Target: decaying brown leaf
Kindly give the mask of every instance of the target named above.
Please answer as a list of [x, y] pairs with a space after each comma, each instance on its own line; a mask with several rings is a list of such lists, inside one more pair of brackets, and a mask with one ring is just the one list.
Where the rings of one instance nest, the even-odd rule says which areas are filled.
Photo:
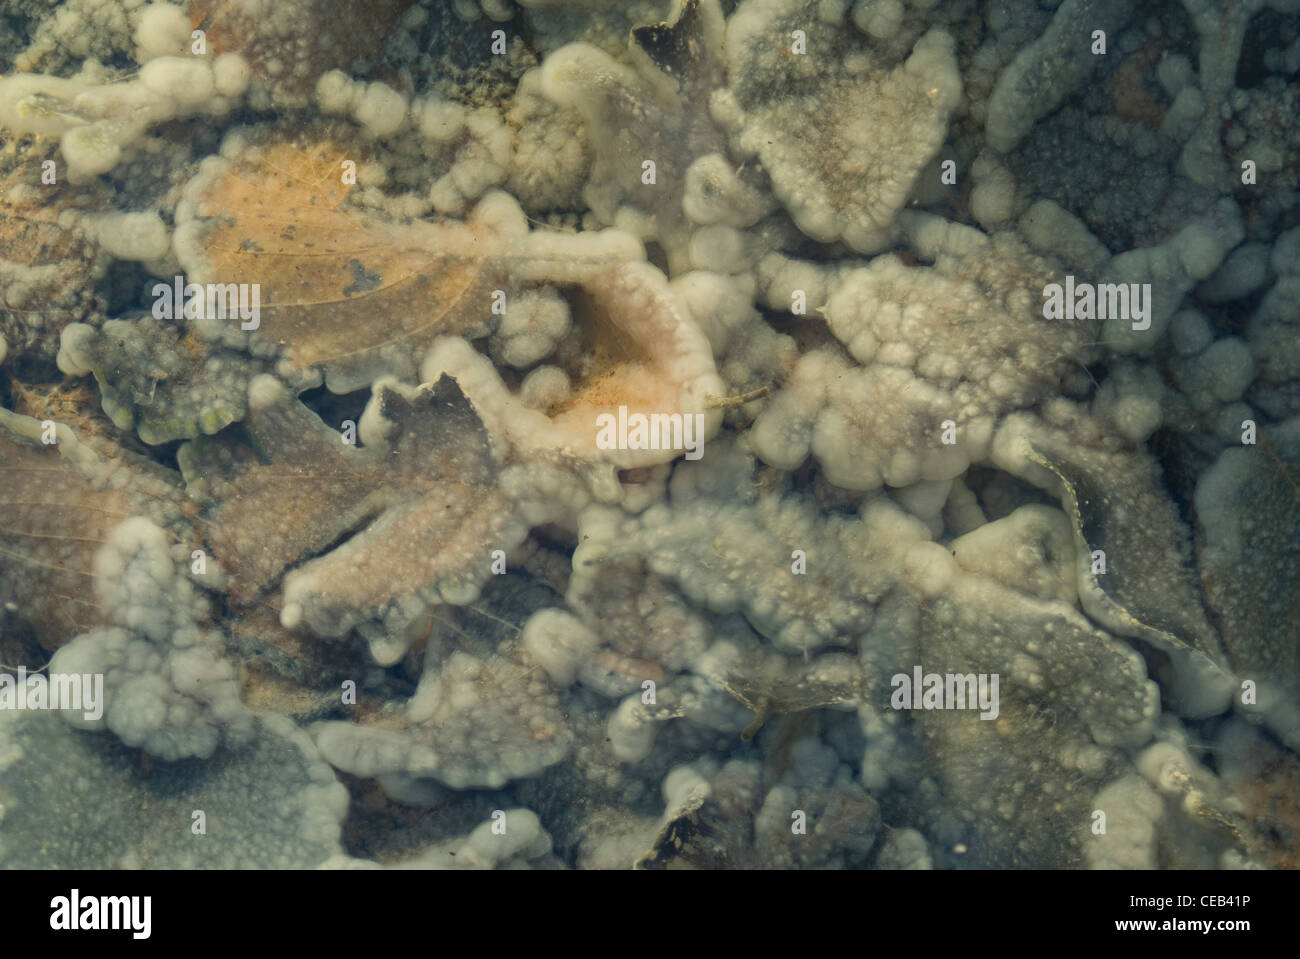
[[99, 455], [64, 426], [36, 420], [0, 409], [0, 602], [22, 612], [44, 647], [54, 649], [101, 622], [94, 586], [94, 556], [110, 530], [129, 515], [147, 515], [175, 534], [185, 526], [183, 496], [162, 467], [121, 451], [113, 458]]
[[343, 182], [343, 161], [359, 156], [335, 142], [275, 142], [249, 148], [208, 182], [195, 208], [202, 226], [200, 263], [188, 264], [192, 278], [205, 282], [258, 284], [260, 292], [260, 336], [279, 345], [297, 368], [323, 367], [336, 393], [365, 386], [386, 371], [409, 376], [420, 353], [440, 334], [460, 334], [491, 320], [491, 291], [504, 286], [507, 239], [482, 224], [412, 222], [399, 224], [347, 207], [350, 185]]
[[368, 501], [372, 489], [381, 485], [368, 482], [361, 456], [347, 455], [339, 437], [304, 406], [287, 398], [269, 407], [250, 411], [246, 424], [254, 442], [248, 446], [224, 434], [211, 439], [199, 439], [180, 448], [179, 460], [192, 496], [215, 503], [208, 539], [214, 556], [228, 574], [228, 593], [235, 603], [243, 606], [275, 586], [286, 567], [316, 552], [378, 511], [378, 505]]
[[[185, 445], [179, 457], [192, 491], [214, 501], [210, 536], [213, 554], [229, 577], [230, 598], [245, 605], [274, 587], [289, 567], [303, 563], [284, 577], [283, 621], [292, 627], [302, 621], [319, 635], [337, 636], [362, 623], [377, 623], [379, 631], [397, 636], [420, 622], [430, 601], [471, 602], [490, 571], [493, 549], [512, 550], [527, 532], [496, 485], [496, 464], [482, 423], [454, 380], [445, 376], [436, 384], [408, 392], [386, 382], [376, 387], [371, 410], [385, 437], [367, 436], [368, 447], [353, 447], [285, 392], [254, 405], [246, 425], [252, 445], [226, 435]], [[269, 378], [261, 385], [274, 392], [277, 388]]]

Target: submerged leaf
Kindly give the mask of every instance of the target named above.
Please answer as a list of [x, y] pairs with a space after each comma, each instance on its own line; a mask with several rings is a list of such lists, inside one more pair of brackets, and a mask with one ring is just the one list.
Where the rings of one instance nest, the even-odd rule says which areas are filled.
[[[345, 392], [370, 383], [382, 372], [413, 373], [415, 359], [440, 334], [462, 334], [491, 320], [492, 291], [504, 286], [507, 239], [488, 225], [477, 223], [394, 223], [346, 206], [351, 186], [343, 182], [343, 161], [358, 158], [336, 142], [298, 143], [283, 141], [248, 148], [234, 162], [218, 161], [196, 184], [197, 245], [182, 256], [192, 277], [200, 282], [258, 284], [261, 337], [282, 347], [295, 368], [324, 367], [334, 392]], [[230, 318], [232, 330], [241, 321]]]
[[1062, 423], [1050, 426], [1023, 416], [1008, 420], [1002, 436], [1021, 434], [1023, 442], [998, 441], [998, 445], [1020, 450], [1001, 465], [1056, 493], [1074, 528], [1079, 595], [1084, 610], [1110, 632], [1144, 641], [1167, 656], [1170, 671], [1165, 688], [1166, 702], [1183, 715], [1200, 717], [1217, 714], [1226, 706], [1233, 686], [1216, 633], [1205, 614], [1193, 572], [1190, 536], [1165, 490], [1160, 468], [1148, 453], [1126, 449], [1105, 438], [1096, 420], [1073, 414]]
[[274, 586], [286, 567], [322, 549], [376, 510], [365, 500], [372, 487], [364, 474], [363, 456], [340, 443], [340, 436], [301, 404], [280, 393], [273, 404], [251, 410], [246, 425], [256, 446], [245, 445], [225, 434], [183, 445], [177, 457], [192, 494], [216, 504], [211, 513], [210, 544], [214, 555], [229, 575], [228, 591], [233, 602], [243, 606]]
[[[182, 495], [162, 468], [119, 450], [111, 458], [99, 455], [64, 426], [51, 422], [48, 430], [39, 421], [0, 409], [0, 603], [14, 605], [31, 623], [41, 644], [52, 650], [100, 623], [99, 607], [94, 588], [96, 554], [111, 530], [130, 515], [148, 515], [175, 530], [183, 521]], [[42, 437], [55, 437], [55, 443], [42, 443]]]
[[1300, 420], [1293, 419], [1275, 428], [1256, 445], [1229, 449], [1203, 474], [1195, 492], [1199, 523], [1198, 555], [1206, 597], [1221, 627], [1225, 648], [1236, 673], [1260, 686], [1257, 704], [1274, 728], [1293, 749], [1300, 745], [1300, 650], [1295, 639], [1300, 633]]
[[134, 427], [143, 441], [152, 445], [214, 433], [245, 416], [248, 384], [254, 375], [269, 368], [272, 362], [220, 344], [210, 344], [173, 322], [142, 314], [108, 321], [98, 328], [79, 323], [65, 329], [59, 358], [64, 370], [90, 370], [99, 386], [103, 410], [117, 427], [126, 431]]
[[364, 623], [382, 623], [376, 628], [389, 639], [402, 640], [407, 630], [420, 622], [429, 602], [471, 602], [490, 571], [492, 549], [513, 550], [526, 533], [496, 483], [496, 465], [485, 429], [455, 381], [449, 377], [409, 393], [387, 382], [377, 387], [362, 428], [369, 446], [354, 448], [268, 378], [254, 382], [255, 401], [247, 423], [251, 447], [228, 435], [183, 446], [179, 461], [195, 493], [215, 500], [211, 537], [213, 553], [229, 575], [231, 598], [246, 605], [273, 586], [292, 564], [305, 563], [285, 577], [282, 621], [291, 627], [303, 622], [319, 635], [336, 636]]

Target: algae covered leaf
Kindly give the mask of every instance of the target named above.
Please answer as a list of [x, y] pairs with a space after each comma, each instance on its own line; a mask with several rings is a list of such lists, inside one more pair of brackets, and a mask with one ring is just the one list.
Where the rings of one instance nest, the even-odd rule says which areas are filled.
[[372, 0], [360, 7], [342, 0], [293, 0], [271, 4], [249, 0], [195, 0], [189, 5], [192, 26], [205, 30], [216, 52], [235, 52], [244, 57], [257, 78], [271, 85], [280, 99], [290, 103], [306, 99], [320, 75], [330, 68], [343, 68], [356, 59], [374, 55], [414, 0]]
[[491, 319], [491, 292], [503, 285], [506, 238], [485, 223], [398, 223], [348, 207], [348, 165], [363, 158], [338, 142], [304, 140], [250, 145], [233, 160], [211, 160], [192, 186], [194, 218], [183, 229], [182, 262], [199, 282], [256, 284], [259, 299], [258, 336], [280, 346], [295, 368], [322, 367], [334, 392], [345, 392], [368, 384], [383, 372], [413, 373], [415, 360], [438, 334], [462, 334]]
[[41, 421], [0, 409], [0, 603], [22, 611], [43, 646], [53, 649], [100, 623], [101, 614], [94, 586], [96, 553], [114, 527], [131, 515], [146, 515], [157, 521], [179, 539], [188, 522], [181, 492], [167, 471], [128, 452], [103, 445], [101, 453], [76, 437], [72, 430], [51, 420]]
[[496, 481], [496, 465], [488, 436], [472, 405], [452, 377], [412, 390], [387, 381], [377, 385], [362, 424], [365, 447], [352, 447], [268, 376], [254, 382], [247, 443], [233, 433], [183, 446], [180, 462], [193, 491], [214, 501], [211, 531], [213, 554], [229, 576], [231, 599], [246, 604], [272, 587], [292, 565], [302, 563], [284, 577], [282, 620], [287, 626], [306, 625], [319, 635], [338, 636], [363, 623], [378, 624], [379, 633], [399, 637], [421, 618], [430, 602], [471, 602], [491, 566], [493, 550], [513, 550], [526, 533]]

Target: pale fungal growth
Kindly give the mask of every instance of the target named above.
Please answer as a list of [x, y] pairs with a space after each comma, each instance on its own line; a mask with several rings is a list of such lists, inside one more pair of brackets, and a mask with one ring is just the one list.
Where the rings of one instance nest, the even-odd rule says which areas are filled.
[[1116, 255], [1101, 271], [1100, 282], [1128, 284], [1129, 290], [1147, 291], [1148, 304], [1143, 315], [1132, 309], [1128, 315], [1104, 316], [1100, 332], [1109, 348], [1122, 353], [1149, 350], [1163, 334], [1183, 294], [1217, 270], [1230, 249], [1245, 237], [1240, 211], [1233, 201], [1224, 199], [1206, 214], [1157, 246], [1135, 249]]
[[912, 870], [928, 870], [934, 868], [924, 836], [915, 829], [902, 829], [891, 831], [880, 853], [878, 861], [878, 868], [885, 869]]
[[130, 58], [149, 8], [142, 0], [130, 0], [120, 3], [103, 3], [98, 0], [69, 0], [63, 3], [44, 6], [26, 47], [14, 58], [14, 69], [23, 72], [34, 71], [62, 72], [77, 62], [107, 61], [118, 55]]
[[[541, 92], [541, 70], [531, 70], [521, 78], [514, 100], [505, 114], [506, 123], [517, 130], [513, 138], [506, 189], [532, 214], [581, 206], [582, 189], [591, 161], [592, 148], [580, 115], [575, 110], [562, 108], [551, 102]], [[455, 137], [464, 121], [465, 108], [459, 104], [430, 99], [421, 120], [421, 131], [426, 138], [438, 142], [447, 142]]]
[[359, 94], [364, 91], [364, 87], [356, 85], [342, 70], [330, 70], [321, 75], [316, 84], [315, 97], [318, 106], [327, 114], [347, 116], [354, 111], [359, 100]]
[[466, 140], [457, 148], [452, 168], [435, 182], [430, 190], [429, 197], [436, 210], [443, 213], [458, 213], [487, 190], [502, 183], [507, 177], [511, 153], [511, 140], [506, 127], [494, 111], [485, 108], [469, 113], [465, 121]]
[[770, 211], [770, 202], [760, 190], [742, 180], [739, 174], [722, 154], [714, 153], [699, 158], [687, 169], [683, 207], [686, 214], [696, 225], [720, 224], [743, 229], [754, 225], [764, 215]]
[[[568, 360], [571, 391], [547, 413], [527, 408], [510, 394], [490, 364], [461, 340], [440, 340], [426, 358], [420, 373], [428, 381], [445, 372], [465, 381], [468, 392], [510, 448], [521, 458], [551, 449], [593, 464], [604, 463], [623, 468], [654, 465], [701, 451], [720, 426], [720, 413], [709, 406], [708, 398], [725, 392], [716, 372], [709, 343], [688, 316], [661, 272], [648, 264], [636, 261], [587, 273], [579, 280], [591, 298], [589, 310], [575, 321], [588, 344], [585, 354]], [[545, 355], [532, 347], [520, 358], [535, 361]], [[507, 332], [517, 321], [508, 319], [502, 326]], [[509, 339], [504, 348], [515, 348], [515, 339]], [[639, 440], [628, 428], [640, 429]]]
[[[1295, 470], [1300, 462], [1300, 418], [1294, 416], [1269, 430], [1270, 453], [1238, 443], [1224, 450], [1199, 478], [1194, 494], [1198, 518], [1197, 550], [1207, 602], [1221, 620], [1224, 647], [1235, 670], [1258, 687], [1257, 695], [1245, 697], [1238, 708], [1248, 714], [1260, 714], [1282, 742], [1294, 749], [1300, 741], [1300, 685], [1290, 665], [1294, 654], [1274, 632], [1261, 626], [1280, 617], [1296, 586], [1296, 570], [1289, 558], [1296, 553], [1296, 519], [1293, 511]], [[1267, 548], [1261, 551], [1255, 544], [1262, 540]]]
[[623, 701], [611, 716], [607, 729], [611, 750], [621, 762], [638, 762], [645, 759], [653, 748], [658, 727], [649, 711], [644, 708], [640, 695], [634, 694]]
[[[1008, 416], [994, 438], [992, 457], [996, 465], [1058, 496], [1074, 528], [1080, 605], [1095, 619], [1119, 635], [1139, 638], [1165, 652], [1168, 662], [1161, 677], [1175, 713], [1199, 718], [1220, 712], [1229, 704], [1234, 686], [1217, 635], [1197, 597], [1197, 587], [1191, 575], [1189, 535], [1174, 505], [1162, 495], [1158, 468], [1147, 453], [1132, 452], [1063, 400], [1050, 407], [1050, 424], [1025, 416]], [[1144, 555], [1144, 563], [1118, 562], [1114, 557]]]
[[[0, 712], [0, 789], [5, 797], [5, 814], [0, 836], [0, 857], [14, 868], [43, 869], [311, 869], [335, 863], [344, 855], [342, 826], [350, 805], [347, 790], [320, 756], [305, 732], [285, 716], [261, 716], [251, 728], [249, 740], [224, 762], [190, 763], [155, 762], [146, 776], [140, 772], [140, 751], [105, 746], [104, 739], [78, 731], [46, 712]], [[196, 809], [206, 813], [205, 834], [192, 833]], [[95, 808], [96, 827], [87, 828], [86, 810]], [[38, 831], [44, 836], [39, 844], [24, 840]], [[179, 828], [159, 829], [159, 823], [177, 823]]]
[[[726, 864], [762, 869], [789, 868], [845, 868], [864, 865], [881, 826], [878, 805], [852, 777], [833, 749], [812, 739], [801, 739], [791, 747], [787, 774], [775, 783], [764, 780], [760, 764], [752, 760], [735, 760], [722, 765], [708, 759], [674, 768], [662, 782], [666, 808], [653, 842], [639, 857], [635, 866], [644, 869], [713, 868]], [[804, 835], [791, 825], [795, 821], [826, 823], [825, 830], [810, 830], [805, 842], [792, 843], [789, 837]], [[853, 837], [846, 842], [832, 842], [827, 832], [833, 828]], [[734, 811], [740, 809], [747, 814], [738, 822]]]
[[410, 702], [400, 731], [340, 722], [323, 723], [316, 731], [316, 741], [323, 755], [335, 766], [360, 776], [400, 776], [412, 779], [431, 778], [457, 789], [501, 787], [512, 779], [533, 776], [566, 757], [573, 741], [561, 709], [561, 701], [546, 673], [538, 669], [526, 650], [508, 647], [483, 660], [457, 650], [444, 662], [428, 669]]
[[[868, 267], [845, 271], [826, 289], [821, 315], [856, 365], [849, 363], [841, 351], [815, 350], [802, 355], [786, 386], [765, 406], [755, 426], [756, 450], [772, 465], [791, 470], [812, 452], [835, 485], [860, 490], [953, 478], [986, 456], [993, 422], [1002, 412], [1031, 404], [1065, 374], [1091, 332], [1089, 321], [1051, 323], [1031, 313], [1042, 305], [1038, 290], [1054, 275], [1053, 264], [1032, 254], [1007, 233], [990, 237], [969, 228], [948, 227], [936, 218], [915, 217], [904, 220], [913, 243], [924, 256], [937, 259], [934, 268], [909, 267], [896, 255], [877, 256]], [[769, 259], [774, 294], [802, 278], [798, 267]], [[821, 277], [804, 268], [807, 282], [817, 296]]]
[[1247, 326], [1246, 334], [1262, 379], [1270, 384], [1285, 384], [1300, 371], [1300, 352], [1294, 335], [1296, 306], [1300, 301], [1300, 256], [1300, 226], [1283, 233], [1274, 245], [1270, 261], [1271, 270], [1277, 275], [1277, 280], [1267, 291]]
[[[412, 109], [419, 132], [425, 139], [441, 144], [451, 143], [458, 139], [464, 129], [467, 110], [463, 105], [435, 95], [414, 102]], [[336, 70], [323, 75], [318, 85], [318, 95], [324, 100], [328, 88], [340, 87], [346, 78]], [[331, 100], [336, 94], [330, 94]]]
[[[386, 84], [376, 81], [368, 83], [352, 79], [338, 69], [327, 71], [317, 80], [314, 92], [316, 104], [326, 113], [341, 116], [350, 116], [375, 138], [389, 137], [403, 127], [408, 118], [408, 103], [406, 98]], [[422, 130], [425, 123], [421, 120]]]
[[221, 654], [216, 638], [197, 622], [202, 606], [191, 584], [176, 571], [165, 532], [142, 517], [125, 520], [113, 532], [95, 558], [96, 591], [110, 625], [92, 631], [64, 646], [50, 663], [54, 673], [103, 675], [103, 717], [88, 717], [75, 712], [63, 712], [61, 717], [79, 727], [110, 729], [128, 745], [138, 746], [164, 759], [211, 755], [218, 745], [244, 743], [252, 733], [252, 715], [240, 700], [233, 666]]
[[1225, 337], [1216, 341], [1200, 353], [1181, 362], [1174, 368], [1174, 379], [1178, 389], [1188, 397], [1194, 408], [1203, 409], [1240, 399], [1247, 387], [1256, 379], [1255, 363], [1248, 345], [1238, 337]]
[[0, 255], [0, 335], [4, 336], [11, 360], [28, 355], [47, 363], [57, 353], [59, 333], [69, 323], [99, 321], [106, 305], [102, 284], [110, 262], [108, 254], [99, 249], [92, 219], [102, 214], [107, 198], [97, 184], [41, 183], [39, 172], [58, 164], [57, 145], [49, 140], [12, 138], [1, 154], [6, 171], [0, 179], [0, 224], [5, 236], [4, 250]]
[[1164, 422], [1169, 401], [1166, 387], [1155, 370], [1128, 362], [1117, 362], [1109, 375], [1098, 389], [1092, 407], [1095, 415], [1104, 420], [1121, 436], [1136, 444], [1144, 443]]
[[366, 85], [365, 90], [358, 99], [355, 109], [355, 117], [373, 136], [382, 138], [391, 135], [399, 129], [406, 119], [407, 103], [403, 96], [385, 84], [376, 81]]
[[722, 52], [725, 26], [716, 0], [694, 1], [673, 6], [671, 22], [640, 26], [632, 31], [625, 51], [631, 67], [588, 42], [571, 43], [551, 53], [542, 65], [537, 89], [557, 106], [580, 113], [596, 158], [582, 196], [600, 222], [625, 228], [659, 242], [674, 273], [688, 264], [689, 212], [683, 208], [688, 169], [697, 156], [722, 151], [726, 139], [709, 116], [710, 95], [726, 81]]
[[519, 396], [522, 403], [530, 409], [543, 410], [559, 405], [569, 394], [571, 387], [570, 379], [564, 370], [554, 366], [544, 365], [536, 368], [527, 375], [521, 384]]
[[1018, 225], [1030, 247], [1041, 253], [1055, 255], [1068, 262], [1078, 264], [1079, 268], [1092, 275], [1110, 258], [1110, 252], [1089, 230], [1086, 224], [1056, 203], [1049, 200], [1040, 200], [1029, 207], [1021, 218]]
[[[493, 817], [477, 826], [467, 836], [440, 843], [392, 866], [397, 869], [496, 869], [551, 868], [552, 838], [542, 826], [538, 816], [527, 808], [493, 810]], [[369, 867], [369, 862], [347, 864]]]
[[231, 103], [216, 90], [212, 64], [205, 59], [162, 55], [145, 64], [135, 79], [117, 83], [94, 84], [80, 79], [65, 79], [34, 74], [18, 74], [0, 80], [0, 126], [20, 134], [59, 135], [62, 155], [74, 180], [85, 180], [114, 169], [128, 151], [135, 148], [151, 128], [169, 120], [200, 114], [218, 115], [228, 112]]
[[876, 39], [887, 39], [895, 35], [900, 28], [904, 15], [904, 6], [901, 0], [859, 0], [853, 5], [852, 16], [854, 24], [865, 33]]
[[1061, 510], [1043, 506], [1024, 506], [1002, 519], [985, 525], [951, 542], [951, 550], [956, 563], [966, 570], [998, 580], [1003, 585], [1045, 600], [1056, 600], [1073, 604], [1077, 596], [1075, 577], [1073, 531]]
[[[820, 242], [841, 239], [853, 249], [871, 253], [888, 245], [892, 218], [904, 205], [916, 178], [942, 146], [949, 115], [961, 97], [961, 79], [954, 59], [952, 38], [940, 29], [922, 36], [906, 63], [887, 69], [847, 50], [842, 29], [811, 17], [813, 3], [796, 4], [793, 11], [777, 0], [745, 4], [727, 24], [727, 57], [738, 100], [746, 114], [735, 147], [760, 159], [771, 177], [773, 192], [803, 232]], [[771, 36], [789, 37], [795, 28], [803, 28], [814, 54], [792, 55], [771, 42]], [[878, 111], [860, 111], [862, 102], [877, 102]]]
[[185, 10], [180, 6], [167, 3], [150, 3], [144, 9], [135, 30], [134, 37], [137, 47], [136, 58], [141, 64], [162, 56], [177, 56], [188, 53], [191, 42], [191, 25]]
[[1097, 869], [1156, 869], [1157, 826], [1165, 811], [1158, 795], [1139, 776], [1131, 775], [1109, 785], [1096, 796], [1095, 806], [1107, 814], [1106, 831], [1086, 846], [1090, 868]]
[[[638, 517], [610, 525], [600, 522], [582, 527], [583, 542], [575, 556], [576, 570], [628, 554], [642, 556], [650, 569], [674, 583], [696, 603], [715, 613], [743, 612], [754, 628], [788, 652], [809, 652], [847, 642], [850, 632], [870, 619], [872, 582], [885, 574], [867, 559], [879, 530], [893, 527], [904, 537], [920, 538], [907, 520], [882, 502], [862, 521], [839, 517], [821, 521], [806, 500], [768, 496], [748, 504], [737, 497], [752, 462], [743, 457], [735, 459], [734, 472], [718, 485], [697, 493], [679, 482], [671, 509], [659, 505]], [[864, 559], [849, 567], [807, 578], [791, 575], [791, 553], [801, 547], [812, 564], [828, 562], [822, 556], [844, 552]], [[756, 556], [762, 556], [761, 589], [750, 589], [743, 578]], [[703, 464], [687, 473], [705, 471]]]
[[494, 337], [493, 351], [504, 363], [517, 368], [526, 368], [552, 354], [571, 329], [570, 309], [559, 295], [525, 290], [509, 304]]
[[[437, 840], [425, 845], [410, 847], [400, 844], [389, 850], [382, 862], [345, 855], [339, 855], [324, 863], [322, 869], [372, 870], [516, 870], [527, 869], [552, 870], [563, 867], [555, 852], [552, 837], [532, 810], [525, 807], [491, 809], [490, 814], [471, 829], [467, 826], [448, 838], [440, 829]], [[411, 794], [411, 802], [430, 802], [429, 792], [417, 788]]]
[[1059, 106], [1101, 61], [1084, 39], [1100, 31], [1107, 37], [1114, 36], [1133, 13], [1124, 0], [1066, 0], [1057, 10], [1047, 30], [1034, 42], [1021, 50], [999, 77], [988, 104], [987, 135], [989, 144], [1003, 154], [1014, 147], [1040, 119]]
[[986, 155], [981, 155], [972, 166], [972, 177], [978, 182], [971, 194], [972, 215], [986, 229], [993, 229], [1008, 220], [1014, 212], [1015, 180], [1008, 170]]
[[558, 686], [565, 687], [572, 684], [577, 675], [580, 662], [597, 643], [596, 635], [572, 615], [558, 610], [541, 610], [531, 618], [524, 630], [522, 640], [529, 653], [542, 664], [547, 673]]
[[199, 357], [181, 347], [185, 336], [182, 327], [146, 314], [107, 321], [99, 329], [78, 322], [64, 327], [56, 360], [60, 371], [72, 376], [94, 375], [101, 391], [100, 402], [105, 413], [119, 429], [137, 431], [141, 439], [152, 445], [214, 433], [246, 416], [249, 380], [270, 364], [240, 351], [215, 345]]

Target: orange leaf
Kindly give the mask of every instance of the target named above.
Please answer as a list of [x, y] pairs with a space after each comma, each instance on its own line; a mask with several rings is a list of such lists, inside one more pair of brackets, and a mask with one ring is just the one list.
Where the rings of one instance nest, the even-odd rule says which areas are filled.
[[458, 223], [393, 223], [346, 206], [350, 186], [342, 182], [343, 160], [358, 158], [333, 142], [309, 144], [278, 142], [248, 150], [208, 184], [195, 208], [200, 219], [209, 218], [200, 241], [202, 267], [191, 272], [200, 282], [259, 283], [261, 336], [282, 346], [295, 367], [323, 366], [336, 393], [359, 388], [384, 371], [413, 372], [415, 360], [438, 334], [461, 334], [490, 319], [490, 292], [506, 283], [503, 259], [508, 241], [485, 227]]

